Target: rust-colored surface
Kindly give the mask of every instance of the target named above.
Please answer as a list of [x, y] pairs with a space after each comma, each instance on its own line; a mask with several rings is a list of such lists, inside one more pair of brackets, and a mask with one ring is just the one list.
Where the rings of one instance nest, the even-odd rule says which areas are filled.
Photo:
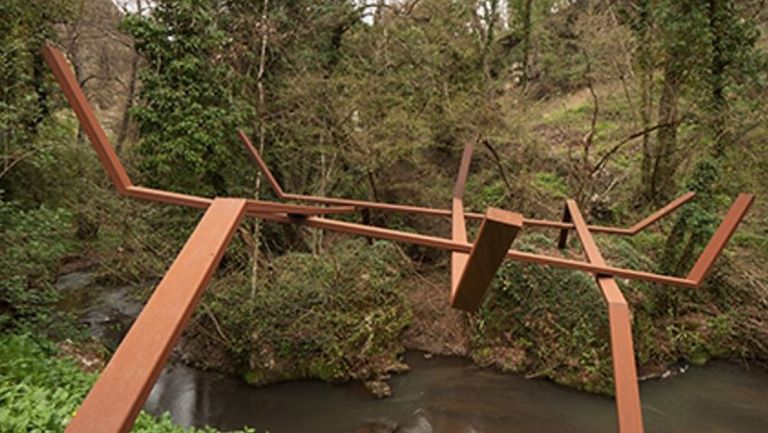
[[[451, 220], [452, 226], [452, 240], [458, 242], [467, 243], [466, 223], [463, 205], [463, 195], [469, 172], [473, 150], [473, 145], [469, 142], [465, 147], [462, 154], [452, 196]], [[454, 304], [457, 289], [462, 274], [467, 265], [468, 257], [467, 253], [451, 251], [451, 303]]]
[[[447, 217], [453, 218], [455, 205], [450, 209], [442, 209], [356, 200], [340, 198], [311, 196], [307, 195], [286, 193], [278, 182], [266, 163], [243, 131], [238, 130], [238, 135], [251, 158], [257, 165], [266, 178], [276, 196], [281, 199], [337, 205], [348, 205], [363, 209], [375, 209], [385, 211]], [[695, 193], [689, 192], [629, 228], [621, 228], [602, 226], [589, 226], [591, 232], [624, 235], [633, 235], [665, 216], [694, 197]], [[531, 227], [551, 228], [573, 230], [575, 226], [571, 223], [524, 217], [524, 225]], [[479, 221], [484, 218], [484, 213], [464, 212], [464, 218]], [[468, 143], [465, 148], [465, 155], [469, 146], [469, 156], [471, 159], [471, 150], [472, 144]], [[464, 184], [462, 182], [462, 194]], [[456, 190], [454, 188], [454, 198]]]
[[632, 226], [628, 229], [599, 226], [589, 226], [590, 232], [597, 232], [619, 234], [633, 235], [638, 233], [667, 215], [671, 213], [695, 197], [695, 192], [687, 192]]
[[128, 432], [150, 392], [182, 330], [210, 279], [245, 211], [246, 201], [241, 199], [216, 199], [212, 203], [123, 340], [66, 430], [69, 433]]
[[[458, 242], [440, 237], [412, 233], [343, 221], [339, 221], [321, 217], [311, 216], [301, 220], [292, 219], [287, 216], [276, 213], [260, 215], [263, 219], [276, 222], [299, 224], [321, 229], [375, 238], [408, 243], [450, 251], [470, 253], [472, 245], [464, 242]], [[696, 287], [695, 282], [686, 278], [674, 277], [610, 266], [602, 266], [582, 261], [514, 250], [509, 250], [506, 255], [507, 259], [529, 263], [615, 276], [629, 279], [653, 282], [684, 287]]]
[[523, 226], [523, 220], [520, 214], [493, 208], [489, 208], [479, 230], [478, 236], [473, 245], [468, 259], [452, 292], [451, 301], [451, 306], [455, 308], [470, 312], [476, 311], [481, 305], [493, 279], [516, 235]]
[[[623, 433], [643, 433], [643, 423], [631, 328], [631, 322], [628, 304], [613, 277], [596, 274], [596, 280], [606, 302], [608, 309], [615, 390], [619, 431]], [[567, 213], [575, 225], [576, 231], [587, 259], [592, 263], [603, 265], [607, 265], [585, 222], [575, 201], [567, 200]]]
[[752, 194], [741, 193], [736, 199], [713, 236], [688, 275], [688, 279], [696, 282], [696, 286], [700, 286], [714, 265], [717, 258], [722, 251], [755, 199]]
[[[94, 115], [93, 111], [69, 66], [66, 60], [59, 50], [48, 46], [42, 49], [43, 57], [53, 72], [64, 93], [98, 156], [100, 161], [119, 193], [125, 196], [179, 205], [201, 208], [207, 208], [211, 203], [211, 199], [202, 197], [147, 188], [133, 185], [125, 169], [115, 153], [105, 133]], [[283, 212], [293, 215], [314, 215], [355, 212], [355, 208], [351, 206], [339, 207], [318, 207], [302, 206], [253, 200], [248, 200], [248, 213], [273, 212]]]
[[42, 51], [44, 58], [54, 75], [98, 156], [101, 163], [119, 193], [125, 194], [127, 187], [131, 186], [131, 182], [125, 170], [119, 161], [112, 147], [107, 144], [108, 140], [105, 133], [96, 119], [92, 109], [62, 53], [54, 48], [46, 46]]
[[[701, 285], [755, 198], [750, 194], [740, 194], [687, 277], [670, 276], [610, 266], [603, 258], [593, 238], [592, 233], [634, 235], [694, 198], [694, 193], [687, 193], [628, 228], [587, 225], [575, 202], [567, 201], [563, 221], [527, 218], [519, 214], [490, 208], [485, 214], [464, 212], [462, 198], [471, 163], [472, 144], [465, 146], [456, 180], [450, 210], [286, 193], [244, 133], [239, 135], [250, 155], [264, 175], [279, 200], [292, 200], [332, 206], [309, 206], [249, 199], [208, 198], [133, 185], [107, 138], [62, 54], [54, 48], [45, 47], [43, 54], [118, 193], [129, 197], [202, 209], [207, 209], [202, 219], [96, 383], [68, 428], [67, 432], [124, 432], [130, 429], [169, 354], [243, 215], [279, 222], [442, 249], [451, 252], [451, 302], [454, 307], [472, 311], [480, 306], [494, 275], [504, 259], [593, 273], [608, 308], [619, 428], [622, 433], [639, 433], [643, 431], [642, 417], [633, 348], [629, 307], [613, 277], [693, 288]], [[451, 217], [451, 239], [331, 219], [320, 216], [347, 213], [366, 208], [433, 216]], [[588, 261], [513, 250], [508, 248], [523, 226], [559, 229], [558, 247], [566, 248], [569, 230], [575, 230]], [[482, 222], [475, 244], [467, 242], [466, 219]]]

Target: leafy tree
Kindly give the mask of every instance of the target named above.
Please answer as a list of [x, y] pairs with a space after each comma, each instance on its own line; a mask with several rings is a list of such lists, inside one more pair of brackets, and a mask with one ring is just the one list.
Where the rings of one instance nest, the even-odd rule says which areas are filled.
[[141, 141], [138, 148], [140, 170], [152, 185], [193, 193], [223, 195], [235, 193], [241, 172], [237, 169], [242, 158], [234, 150], [239, 148], [235, 130], [249, 122], [250, 109], [239, 96], [240, 80], [222, 56], [224, 49], [231, 41], [217, 19], [222, 7], [222, 2], [183, 0], [179, 1], [160, 1], [150, 16], [132, 15], [124, 19], [123, 26], [136, 40], [136, 48], [145, 58], [148, 65], [142, 72], [140, 78], [142, 85], [140, 94], [143, 104], [132, 110], [140, 126]]
[[47, 69], [40, 54], [40, 50], [47, 39], [55, 39], [55, 24], [67, 17], [67, 1], [28, 1], [8, 0], [0, 3], [0, 16], [4, 16], [0, 24], [0, 150], [0, 193], [10, 198], [23, 193], [15, 190], [14, 171], [40, 154], [42, 149], [35, 143], [41, 125], [51, 112], [53, 103], [51, 98], [52, 84], [47, 78]]

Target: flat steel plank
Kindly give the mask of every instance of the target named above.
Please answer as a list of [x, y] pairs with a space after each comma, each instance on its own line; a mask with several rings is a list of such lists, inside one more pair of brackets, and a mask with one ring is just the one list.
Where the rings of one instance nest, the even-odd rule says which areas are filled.
[[[312, 216], [299, 220], [280, 213], [263, 213], [256, 212], [252, 214], [265, 220], [283, 223], [295, 224], [337, 232], [407, 243], [450, 251], [456, 251], [469, 253], [473, 247], [470, 243], [458, 242], [445, 238], [401, 231], [320, 217]], [[653, 282], [684, 287], [695, 287], [694, 282], [685, 278], [662, 275], [646, 272], [608, 266], [602, 266], [582, 261], [515, 250], [509, 250], [506, 254], [506, 258], [527, 263], [545, 265], [560, 268], [577, 270], [604, 275], [610, 275], [629, 279]]]
[[[615, 394], [619, 433], [640, 433], [644, 431], [641, 405], [631, 327], [631, 320], [628, 305], [614, 278], [610, 276], [596, 274], [596, 281], [602, 293], [608, 308], [613, 369], [615, 385]], [[575, 201], [566, 200], [567, 210], [570, 218], [573, 222], [584, 252], [590, 262], [600, 266], [607, 266]]]
[[107, 365], [66, 430], [67, 433], [112, 433], [129, 431], [144, 404], [183, 328], [200, 298], [203, 289], [209, 281], [245, 212], [246, 201], [241, 199], [215, 199], [202, 218]]
[[752, 194], [742, 193], [737, 197], [708, 244], [702, 252], [697, 261], [688, 275], [688, 279], [695, 281], [697, 286], [700, 286], [713, 267], [716, 260], [719, 255], [723, 250], [754, 201], [754, 197]]
[[653, 224], [674, 211], [695, 197], [695, 192], [688, 192], [673, 200], [663, 207], [649, 215], [629, 228], [620, 228], [601, 226], [589, 226], [590, 231], [594, 233], [598, 232], [602, 233], [628, 235], [631, 236], [636, 234]]
[[[255, 148], [246, 134], [238, 129], [238, 134], [252, 160], [256, 163], [259, 169], [266, 177], [277, 197], [286, 200], [292, 200], [335, 205], [348, 205], [363, 209], [375, 209], [384, 211], [409, 213], [445, 217], [452, 217], [454, 213], [454, 206], [450, 209], [433, 208], [358, 200], [341, 198], [316, 196], [288, 193], [284, 191], [264, 160]], [[589, 226], [591, 231], [610, 234], [623, 235], [633, 235], [691, 199], [694, 193], [688, 193], [673, 201], [660, 210], [638, 222], [630, 228], [624, 228], [601, 226]], [[573, 223], [523, 217], [525, 226], [560, 229], [573, 230]], [[479, 221], [484, 218], [484, 214], [475, 212], [464, 212], [465, 219]], [[472, 146], [471, 142], [466, 146]]]
[[489, 208], [479, 230], [479, 234], [472, 247], [469, 257], [458, 282], [452, 294], [451, 307], [467, 311], [474, 311], [478, 309], [483, 301], [494, 276], [502, 263], [512, 242], [523, 225], [523, 219], [520, 214], [493, 208]]
[[53, 47], [45, 46], [42, 50], [43, 57], [50, 68], [63, 91], [68, 102], [71, 106], [97, 154], [100, 161], [116, 188], [121, 194], [125, 193], [127, 188], [132, 185], [131, 181], [113, 149], [106, 135], [95, 116], [89, 103], [62, 53]]

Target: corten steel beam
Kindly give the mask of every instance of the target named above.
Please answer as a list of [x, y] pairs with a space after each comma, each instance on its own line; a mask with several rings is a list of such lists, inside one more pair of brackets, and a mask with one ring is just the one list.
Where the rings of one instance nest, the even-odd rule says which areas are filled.
[[[62, 53], [54, 48], [47, 46], [42, 49], [43, 57], [52, 70], [68, 101], [75, 113], [107, 173], [118, 192], [122, 195], [161, 202], [200, 208], [207, 208], [211, 203], [211, 199], [207, 198], [134, 186], [126, 171], [114, 151], [105, 133], [95, 116], [92, 109]], [[248, 200], [247, 213], [270, 212], [282, 212], [298, 215], [312, 215], [355, 212], [355, 208], [351, 206], [330, 208], [294, 205], [254, 200]]]
[[[328, 214], [346, 213], [355, 212], [355, 207], [336, 207], [330, 208], [326, 207], [304, 206], [248, 199], [244, 199], [246, 202], [246, 214], [253, 215], [264, 213], [284, 213], [297, 216]], [[138, 186], [129, 186], [124, 194], [125, 196], [159, 202], [204, 209], [211, 205], [213, 200], [208, 198], [185, 194], [171, 192]]]
[[246, 210], [246, 201], [242, 199], [215, 199], [206, 212], [132, 326], [67, 428], [66, 433], [109, 433], [129, 431], [158, 377], [185, 324], [199, 300], [204, 288], [208, 283]]
[[63, 91], [70, 105], [74, 111], [99, 158], [102, 165], [119, 193], [125, 194], [127, 187], [133, 185], [111, 146], [104, 144], [109, 143], [105, 133], [101, 127], [68, 64], [61, 52], [49, 46], [45, 46], [42, 51], [43, 56]]
[[605, 232], [609, 229], [612, 233], [621, 234], [633, 235], [638, 233], [683, 205], [695, 197], [695, 192], [687, 192], [666, 205], [627, 229], [623, 229], [603, 226], [588, 226], [591, 232]]
[[[258, 215], [263, 219], [276, 222], [296, 224], [333, 231], [430, 247], [451, 251], [470, 253], [472, 245], [468, 243], [458, 242], [440, 237], [418, 234], [342, 221], [312, 216], [301, 219], [292, 218], [286, 215], [277, 213]], [[635, 280], [640, 280], [685, 287], [696, 287], [695, 282], [684, 278], [654, 274], [646, 272], [608, 266], [601, 266], [581, 261], [514, 250], [509, 250], [505, 258], [526, 263], [537, 264], [614, 276]]]
[[[463, 194], [470, 167], [473, 149], [473, 145], [469, 142], [465, 147], [462, 154], [452, 196], [451, 222], [452, 224], [452, 240], [458, 242], [467, 243], [466, 223], [464, 214], [463, 203]], [[464, 271], [467, 264], [468, 254], [454, 251], [451, 254], [451, 303], [453, 304], [461, 276]]]
[[[630, 313], [628, 304], [613, 277], [596, 274], [596, 279], [608, 308], [612, 356], [618, 424], [620, 433], [643, 433], [643, 424], [642, 413], [632, 337]], [[575, 226], [576, 231], [587, 259], [592, 263], [605, 266], [606, 264], [585, 222], [575, 201], [567, 200], [567, 211]]]
[[696, 281], [698, 286], [702, 284], [704, 280], [711, 270], [717, 258], [725, 246], [732, 236], [739, 224], [754, 201], [754, 196], [751, 194], [742, 193], [736, 199], [713, 236], [688, 275], [688, 279]]
[[474, 243], [456, 284], [453, 288], [451, 298], [451, 307], [470, 312], [477, 310], [483, 301], [494, 276], [505, 258], [507, 252], [518, 232], [523, 226], [523, 219], [520, 214], [493, 208], [489, 208], [484, 219], [481, 224], [477, 238]]
[[[277, 198], [285, 200], [291, 200], [338, 205], [347, 205], [359, 208], [377, 209], [383, 211], [398, 212], [447, 217], [451, 218], [454, 213], [453, 207], [449, 209], [443, 209], [365, 201], [341, 198], [325, 197], [286, 193], [248, 137], [242, 130], [238, 130], [238, 135], [245, 147], [249, 155], [267, 179]], [[676, 209], [694, 197], [695, 193], [689, 192], [674, 200], [658, 211], [640, 221], [629, 228], [621, 228], [602, 226], [589, 226], [591, 232], [624, 235], [633, 235], [652, 224]], [[570, 223], [531, 218], [524, 218], [525, 226], [573, 230], [574, 226]], [[467, 219], [479, 221], [485, 217], [483, 213], [466, 212], [463, 216]]]
[[[659, 220], [683, 205], [695, 197], [695, 192], [687, 192], [632, 226], [629, 228], [619, 228], [594, 225], [587, 226], [591, 232], [597, 232], [626, 235], [633, 236]], [[558, 242], [558, 246], [561, 250], [567, 245], [568, 229], [562, 228]], [[563, 219], [563, 223], [571, 223], [566, 209]]]
[[[68, 99], [107, 172], [121, 194], [132, 197], [199, 208], [210, 206], [211, 199], [141, 187], [133, 186], [122, 165], [115, 155], [110, 145], [65, 60], [59, 51], [51, 47], [44, 47], [43, 54]], [[468, 253], [472, 245], [446, 239], [320, 218], [312, 215], [327, 213], [348, 212], [351, 208], [320, 208], [251, 200], [247, 200], [246, 214], [266, 219], [290, 223], [303, 223], [312, 227], [372, 237], [412, 243], [449, 250]], [[606, 266], [600, 266], [578, 261], [510, 250], [506, 258], [525, 262], [598, 273], [632, 279], [649, 281], [686, 287], [697, 287], [701, 282], [688, 279]], [[388, 205], [341, 199], [328, 199], [320, 197], [318, 201], [344, 204], [355, 207], [365, 207], [370, 204], [381, 205], [391, 209], [406, 210], [416, 213], [451, 216], [450, 210], [394, 205]], [[557, 228], [572, 228], [573, 224], [523, 218], [524, 224]], [[268, 179], [281, 189], [267, 167], [263, 164]], [[253, 159], [262, 159], [251, 145]], [[291, 217], [295, 215], [310, 215], [305, 220]], [[302, 199], [308, 196], [290, 195], [289, 198]], [[240, 136], [249, 144], [244, 134]], [[286, 206], [279, 209], [275, 205]], [[471, 218], [471, 214], [464, 214]]]
[[[247, 214], [267, 219], [280, 220], [291, 223], [298, 223], [298, 219], [288, 217], [294, 215], [308, 216], [307, 225], [350, 233], [428, 245], [459, 252], [469, 252], [470, 244], [438, 238], [329, 220], [312, 216], [314, 215], [351, 212], [354, 207], [383, 207], [387, 209], [426, 214], [451, 216], [452, 210], [381, 204], [354, 200], [317, 198], [283, 193], [278, 183], [245, 135], [240, 134], [251, 155], [259, 164], [276, 193], [284, 198], [335, 204], [343, 204], [349, 207], [331, 208], [301, 206], [253, 200], [247, 200]], [[133, 185], [125, 170], [112, 149], [92, 110], [62, 54], [53, 47], [45, 47], [42, 54], [52, 70], [105, 168], [119, 193], [131, 197], [200, 208], [210, 206], [212, 199], [152, 189]], [[600, 273], [632, 279], [636, 279], [688, 287], [696, 287], [702, 283], [702, 279], [694, 280], [610, 267], [553, 257], [521, 252], [512, 250], [508, 252], [507, 258], [527, 262]], [[680, 206], [694, 195], [690, 192], [628, 229], [618, 229], [607, 227], [590, 227], [592, 231], [615, 232], [640, 230]], [[574, 224], [523, 218], [524, 225], [570, 229]], [[745, 209], [738, 215], [737, 224], [744, 215]], [[704, 251], [710, 259], [712, 249], [708, 249]], [[697, 271], [704, 265], [698, 267], [694, 276], [706, 274]], [[464, 217], [473, 218], [472, 214], [466, 213]]]
[[[562, 229], [561, 228], [557, 245], [559, 249], [565, 249], [567, 245], [567, 242], [569, 231], [568, 229]], [[569, 211], [567, 205], [564, 209], [563, 218], [564, 223], [572, 223], [572, 219]]]
[[[46, 46], [43, 53], [98, 155], [101, 162], [119, 193], [130, 197], [208, 209], [203, 218], [86, 399], [67, 431], [127, 431], [131, 426], [160, 370], [240, 220], [246, 214], [268, 220], [439, 248], [452, 252], [452, 305], [472, 311], [479, 306], [495, 272], [505, 257], [512, 260], [594, 273], [608, 307], [619, 425], [621, 433], [641, 433], [642, 425], [628, 305], [613, 277], [648, 281], [686, 287], [699, 287], [755, 198], [749, 194], [739, 195], [686, 279], [608, 266], [594, 243], [592, 232], [633, 235], [671, 212], [692, 198], [694, 193], [687, 193], [629, 228], [618, 228], [586, 225], [575, 202], [568, 200], [563, 222], [524, 218], [517, 214], [490, 208], [486, 215], [463, 212], [462, 195], [471, 160], [472, 146], [467, 146], [464, 151], [450, 210], [291, 194], [285, 193], [245, 134], [240, 131], [240, 137], [279, 198], [343, 206], [333, 208], [304, 206], [245, 199], [214, 199], [134, 186], [110, 145], [91, 108], [61, 53]], [[352, 212], [356, 207], [452, 217], [452, 240], [328, 219], [314, 215]], [[507, 249], [523, 224], [561, 229], [558, 246], [565, 247], [569, 230], [576, 230], [588, 258], [586, 262]], [[477, 241], [472, 245], [467, 242], [465, 218], [482, 221]]]

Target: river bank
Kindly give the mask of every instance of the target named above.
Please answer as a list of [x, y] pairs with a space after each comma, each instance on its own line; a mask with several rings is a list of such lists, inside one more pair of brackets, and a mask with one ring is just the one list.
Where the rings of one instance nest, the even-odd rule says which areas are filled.
[[[548, 381], [499, 372], [497, 368], [481, 368], [465, 357], [433, 355], [442, 350], [462, 350], [437, 340], [429, 352], [408, 351], [402, 359], [411, 371], [387, 378], [391, 397], [376, 400], [360, 382], [332, 384], [314, 380], [299, 380], [257, 387], [250, 385], [238, 377], [183, 365], [184, 353], [177, 350], [152, 391], [145, 409], [156, 416], [168, 411], [176, 424], [187, 426], [213, 426], [224, 430], [254, 425], [274, 433], [327, 432], [495, 432], [514, 424], [524, 431], [590, 432], [615, 431], [615, 411], [611, 397], [580, 392]], [[703, 367], [677, 368], [673, 371], [686, 373], [668, 380], [645, 380], [641, 385], [644, 412], [649, 432], [713, 432], [720, 431], [761, 432], [768, 428], [768, 373], [760, 369], [749, 370], [735, 364], [718, 361]], [[142, 285], [100, 288], [90, 270], [72, 272], [58, 279], [57, 288], [69, 294], [63, 307], [73, 309], [94, 338], [111, 348], [116, 347], [122, 335], [140, 310]], [[406, 336], [406, 346], [414, 344], [413, 339]], [[154, 282], [149, 280], [144, 286], [151, 287]]]
[[[410, 372], [391, 378], [392, 398], [375, 400], [357, 383], [333, 385], [317, 381], [295, 381], [255, 388], [238, 378], [179, 365], [167, 366], [144, 408], [154, 414], [170, 413], [174, 421], [185, 426], [211, 425], [224, 430], [250, 425], [274, 433], [404, 432], [413, 433], [490, 433], [504, 431], [575, 433], [615, 433], [615, 407], [611, 398], [575, 391], [544, 380], [526, 380], [520, 376], [503, 374], [491, 369], [477, 367], [465, 359], [454, 357], [437, 357], [427, 360], [422, 353], [408, 352], [403, 359], [411, 367]], [[768, 373], [723, 362], [714, 362], [704, 367], [694, 367], [681, 376], [666, 380], [644, 381], [641, 386], [647, 432], [712, 433], [726, 431], [745, 433], [763, 433], [768, 427]]]

